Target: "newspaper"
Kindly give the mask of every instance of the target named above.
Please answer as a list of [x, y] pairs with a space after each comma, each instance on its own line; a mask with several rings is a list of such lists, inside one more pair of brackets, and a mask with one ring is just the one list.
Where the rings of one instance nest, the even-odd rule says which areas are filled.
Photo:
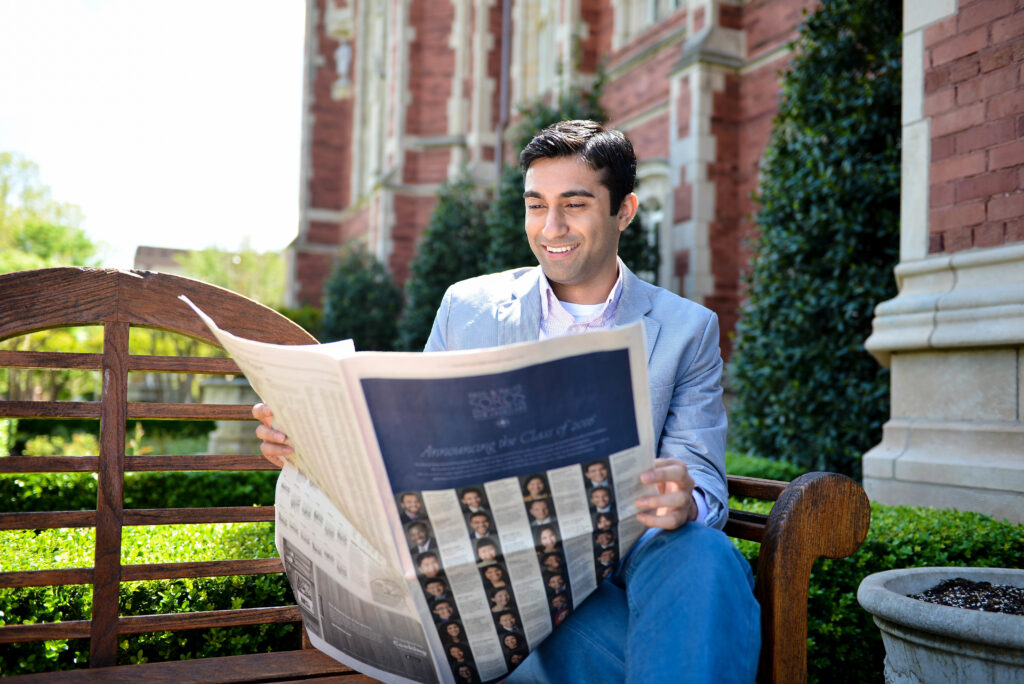
[[508, 674], [610, 574], [645, 529], [636, 519], [635, 499], [654, 490], [640, 483], [640, 473], [652, 467], [655, 448], [642, 326], [474, 351], [423, 353], [355, 352], [351, 342], [301, 346], [272, 345], [239, 338], [223, 330], [184, 297], [199, 314], [275, 414], [275, 426], [287, 434], [296, 454], [280, 473], [276, 498], [276, 543], [312, 644], [353, 669], [388, 682], [492, 682]]

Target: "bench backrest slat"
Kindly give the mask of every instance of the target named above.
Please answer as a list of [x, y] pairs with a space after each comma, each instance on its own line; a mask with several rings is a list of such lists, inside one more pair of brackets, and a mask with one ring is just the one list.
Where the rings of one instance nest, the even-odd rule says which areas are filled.
[[124, 474], [131, 471], [208, 470], [268, 470], [272, 467], [259, 455], [126, 456], [126, 421], [132, 419], [251, 420], [250, 405], [128, 402], [129, 372], [238, 374], [235, 363], [226, 358], [134, 356], [128, 351], [131, 327], [156, 328], [217, 345], [199, 318], [177, 297], [183, 293], [213, 316], [224, 329], [254, 339], [289, 344], [316, 343], [309, 334], [276, 312], [234, 293], [200, 282], [167, 274], [59, 267], [0, 275], [0, 340], [52, 328], [102, 325], [103, 353], [18, 351], [0, 350], [0, 368], [95, 370], [102, 374], [101, 401], [0, 401], [0, 418], [99, 418], [99, 452], [94, 456], [45, 458], [16, 456], [0, 459], [0, 473], [39, 472], [95, 472], [97, 477], [96, 510], [0, 513], [0, 530], [95, 527], [95, 548], [93, 568], [0, 573], [0, 587], [22, 587], [72, 583], [93, 584], [92, 620], [34, 625], [0, 626], [0, 642], [80, 637], [90, 638], [90, 668], [116, 665], [119, 635], [156, 630], [297, 621], [300, 615], [294, 606], [155, 616], [119, 616], [118, 595], [123, 581], [281, 572], [279, 559], [121, 566], [121, 535], [124, 526], [273, 521], [273, 506], [249, 506], [177, 509], [125, 509], [123, 503]]

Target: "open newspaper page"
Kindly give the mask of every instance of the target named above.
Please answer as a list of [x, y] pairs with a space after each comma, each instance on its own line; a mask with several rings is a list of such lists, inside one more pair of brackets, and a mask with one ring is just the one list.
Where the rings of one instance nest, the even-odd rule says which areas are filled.
[[635, 498], [653, 491], [640, 484], [639, 474], [653, 465], [655, 447], [647, 384], [645, 348], [641, 326], [485, 350], [432, 353], [356, 353], [330, 345], [295, 347], [260, 344], [229, 335], [203, 317], [242, 369], [296, 449], [295, 466], [282, 471], [277, 500], [278, 546], [313, 644], [355, 669], [388, 681], [496, 681], [516, 667], [615, 567], [644, 530], [636, 519]]
[[384, 481], [396, 505], [387, 513], [396, 537], [405, 541], [401, 561], [425, 624], [434, 625], [433, 643], [443, 649], [455, 681], [494, 681], [508, 673], [587, 597], [614, 568], [645, 529], [636, 519], [635, 498], [653, 491], [640, 484], [640, 473], [652, 467], [655, 449], [642, 327], [638, 326], [486, 350], [424, 354], [358, 354], [344, 361], [344, 372], [360, 389], [377, 440]]

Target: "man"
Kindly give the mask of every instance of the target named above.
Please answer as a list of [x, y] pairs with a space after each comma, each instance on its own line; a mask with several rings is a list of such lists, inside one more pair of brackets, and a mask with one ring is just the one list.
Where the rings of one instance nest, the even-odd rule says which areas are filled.
[[[453, 285], [444, 296], [425, 349], [431, 351], [479, 348], [542, 339], [642, 322], [646, 337], [652, 418], [658, 453], [654, 468], [640, 476], [643, 483], [657, 486], [657, 494], [637, 499], [638, 520], [650, 528], [612, 577], [566, 618], [566, 628], [556, 630], [510, 676], [507, 682], [678, 682], [753, 682], [760, 645], [759, 608], [753, 597], [750, 567], [720, 530], [729, 510], [724, 472], [725, 413], [721, 398], [721, 368], [717, 318], [711, 311], [638, 279], [617, 258], [618, 240], [639, 209], [634, 189], [636, 161], [632, 146], [622, 134], [588, 121], [567, 121], [542, 130], [523, 150], [520, 160], [524, 173], [525, 233], [539, 266], [473, 278]], [[253, 413], [263, 423], [256, 432], [264, 441], [263, 454], [275, 463], [291, 454], [283, 434], [270, 427], [271, 412], [257, 405]]]
[[518, 621], [516, 615], [510, 611], [502, 612], [498, 617], [498, 626], [497, 626], [499, 637], [509, 634], [513, 634], [520, 638], [522, 633], [518, 627]]
[[428, 600], [432, 605], [443, 600], [450, 600], [451, 596], [449, 590], [445, 581], [437, 577], [424, 582], [424, 589], [428, 596]]
[[441, 565], [436, 552], [430, 551], [417, 556], [416, 559], [418, 573], [424, 582], [443, 576]]
[[476, 542], [476, 551], [478, 566], [482, 567], [494, 562], [499, 558], [499, 551], [496, 542], [489, 538], [485, 538]]
[[402, 523], [405, 524], [420, 520], [422, 516], [422, 502], [418, 494], [413, 492], [404, 492], [399, 496], [400, 510], [399, 512]]
[[460, 499], [464, 513], [468, 515], [482, 512], [487, 513], [487, 509], [482, 504], [482, 496], [480, 492], [477, 488], [467, 488], [462, 493]]
[[597, 487], [592, 489], [589, 497], [592, 513], [612, 513], [611, 499], [610, 490], [605, 487]]
[[565, 579], [561, 574], [553, 574], [547, 578], [547, 584], [549, 597], [563, 593], [567, 590]]
[[470, 537], [474, 542], [485, 538], [489, 538], [492, 533], [492, 529], [490, 516], [486, 513], [480, 512], [470, 516], [469, 525], [472, 530]]
[[435, 621], [439, 624], [445, 624], [458, 618], [454, 605], [449, 599], [443, 599], [436, 602], [433, 607], [432, 611], [435, 617]]
[[540, 499], [530, 503], [528, 510], [531, 526], [538, 527], [552, 524], [555, 518], [551, 515], [548, 500]]
[[588, 489], [596, 487], [601, 487], [610, 488], [611, 486], [607, 465], [602, 461], [596, 461], [586, 465], [585, 472], [585, 484]]
[[411, 551], [414, 555], [430, 551], [436, 551], [437, 547], [435, 542], [426, 523], [422, 522], [414, 522], [406, 529], [407, 540]]

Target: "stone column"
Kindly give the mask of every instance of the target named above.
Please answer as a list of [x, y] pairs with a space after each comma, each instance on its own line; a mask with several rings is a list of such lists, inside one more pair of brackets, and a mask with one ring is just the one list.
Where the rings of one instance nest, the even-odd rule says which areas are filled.
[[900, 288], [897, 298], [878, 305], [867, 349], [891, 370], [891, 417], [884, 427], [882, 441], [863, 458], [864, 487], [873, 501], [972, 510], [1024, 523], [1024, 186], [1024, 146], [1016, 135], [1024, 87], [1018, 75], [1023, 53], [1013, 49], [1024, 12], [1008, 5], [959, 8], [955, 0], [904, 0], [901, 262], [894, 272]]

